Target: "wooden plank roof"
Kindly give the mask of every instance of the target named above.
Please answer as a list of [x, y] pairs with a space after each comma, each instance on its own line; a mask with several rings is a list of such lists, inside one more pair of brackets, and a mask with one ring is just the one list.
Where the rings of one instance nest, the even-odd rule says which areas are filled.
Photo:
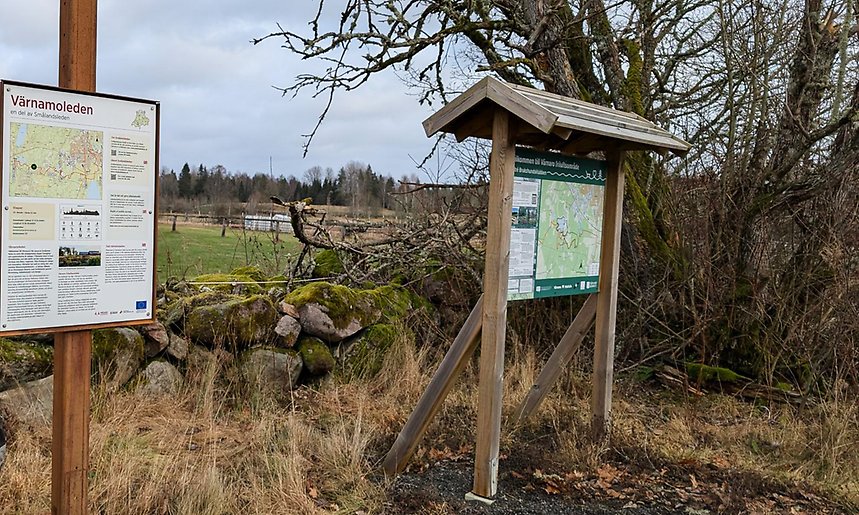
[[584, 154], [592, 151], [613, 149], [671, 151], [679, 155], [686, 155], [691, 145], [640, 116], [539, 90], [506, 83], [492, 77], [486, 77], [467, 90], [422, 123], [428, 137], [440, 132], [453, 133], [459, 142], [468, 137], [491, 139], [492, 112], [499, 107], [505, 109], [524, 122], [517, 136], [517, 142], [539, 148], [553, 149], [572, 154]]

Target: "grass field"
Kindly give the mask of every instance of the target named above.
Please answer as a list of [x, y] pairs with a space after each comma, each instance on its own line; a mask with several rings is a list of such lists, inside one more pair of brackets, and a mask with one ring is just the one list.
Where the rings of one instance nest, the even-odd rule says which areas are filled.
[[176, 232], [171, 232], [171, 224], [159, 224], [158, 233], [158, 281], [163, 282], [169, 277], [190, 278], [204, 273], [227, 272], [237, 267], [248, 265], [256, 265], [269, 275], [275, 275], [284, 271], [290, 258], [294, 258], [300, 250], [300, 245], [296, 239], [289, 235], [281, 234], [278, 242], [273, 241], [273, 233], [247, 231], [237, 228], [228, 228], [224, 237], [221, 237], [221, 228], [217, 226], [185, 225], [178, 225]]

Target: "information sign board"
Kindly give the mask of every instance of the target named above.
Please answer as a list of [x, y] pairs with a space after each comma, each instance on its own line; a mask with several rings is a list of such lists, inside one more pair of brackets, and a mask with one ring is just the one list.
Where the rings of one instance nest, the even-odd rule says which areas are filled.
[[516, 148], [511, 237], [508, 279], [508, 300], [516, 300], [590, 293], [597, 292], [603, 217], [604, 189], [607, 170], [606, 162], [523, 148]]
[[153, 321], [156, 212], [156, 187], [158, 164], [159, 103], [152, 101], [78, 92], [16, 82], [0, 81], [3, 93], [0, 108], [0, 148], [2, 203], [0, 224], [0, 335], [37, 330], [52, 331]]

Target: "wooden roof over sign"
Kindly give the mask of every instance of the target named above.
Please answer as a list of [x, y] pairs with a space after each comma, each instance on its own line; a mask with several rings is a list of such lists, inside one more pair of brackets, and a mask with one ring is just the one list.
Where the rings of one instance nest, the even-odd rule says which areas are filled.
[[691, 145], [640, 116], [539, 90], [503, 82], [487, 76], [423, 122], [427, 137], [442, 132], [454, 134], [459, 142], [471, 136], [491, 140], [492, 114], [499, 107], [505, 109], [524, 122], [516, 136], [517, 143], [545, 149], [554, 149], [570, 154], [584, 154], [599, 150], [669, 150], [678, 155], [686, 155]]

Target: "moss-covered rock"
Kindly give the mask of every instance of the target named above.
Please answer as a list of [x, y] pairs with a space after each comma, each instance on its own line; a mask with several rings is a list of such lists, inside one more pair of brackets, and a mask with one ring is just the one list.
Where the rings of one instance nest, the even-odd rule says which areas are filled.
[[284, 298], [284, 302], [295, 306], [299, 312], [301, 325], [305, 332], [328, 342], [338, 342], [356, 333], [365, 327], [378, 321], [382, 314], [378, 296], [369, 291], [352, 289], [344, 286], [323, 282], [313, 282], [305, 285], [291, 292]]
[[52, 373], [53, 365], [53, 347], [35, 342], [23, 340], [23, 341], [0, 338], [0, 391], [16, 387], [21, 384], [46, 377]]
[[242, 297], [230, 293], [218, 291], [209, 291], [181, 298], [169, 304], [165, 309], [158, 312], [159, 319], [163, 322], [166, 327], [174, 329], [181, 332], [183, 330], [186, 317], [195, 307], [222, 303], [241, 298]]
[[303, 286], [290, 293], [283, 299], [283, 303], [297, 307], [302, 327], [306, 333], [334, 344], [354, 335], [362, 329], [380, 321], [395, 322], [407, 316], [417, 308], [429, 307], [429, 303], [400, 286], [388, 285], [370, 289], [354, 289], [325, 282], [314, 282]]
[[279, 317], [277, 311], [270, 299], [261, 294], [217, 304], [200, 306], [193, 309], [187, 317], [185, 327], [185, 335], [196, 343], [211, 346], [224, 346], [236, 349], [254, 346], [267, 345], [275, 339], [274, 327]]
[[232, 274], [216, 273], [206, 274], [197, 277], [193, 280], [199, 288], [239, 295], [258, 294], [263, 292], [263, 287], [252, 276], [248, 275], [231, 273]]
[[406, 288], [396, 285], [384, 285], [368, 291], [376, 297], [376, 301], [382, 312], [382, 322], [395, 323], [407, 317], [416, 310], [424, 310], [429, 312], [434, 309], [432, 305], [429, 301], [414, 293]]
[[302, 359], [305, 370], [310, 374], [316, 376], [324, 375], [330, 372], [335, 366], [336, 362], [328, 346], [320, 339], [313, 337], [303, 337], [298, 342], [297, 349]]
[[144, 359], [144, 338], [137, 331], [127, 328], [112, 328], [93, 331], [92, 346], [92, 373], [104, 380], [109, 389], [116, 389], [126, 384], [140, 368]]
[[414, 339], [413, 333], [399, 326], [388, 324], [376, 324], [369, 327], [355, 340], [341, 346], [338, 355], [343, 375], [352, 378], [370, 378], [378, 374], [382, 367], [385, 356], [389, 350], [399, 338]]
[[338, 276], [344, 272], [343, 262], [337, 252], [331, 249], [324, 249], [317, 253], [314, 259], [315, 265], [312, 272], [312, 277], [317, 278], [324, 278]]

